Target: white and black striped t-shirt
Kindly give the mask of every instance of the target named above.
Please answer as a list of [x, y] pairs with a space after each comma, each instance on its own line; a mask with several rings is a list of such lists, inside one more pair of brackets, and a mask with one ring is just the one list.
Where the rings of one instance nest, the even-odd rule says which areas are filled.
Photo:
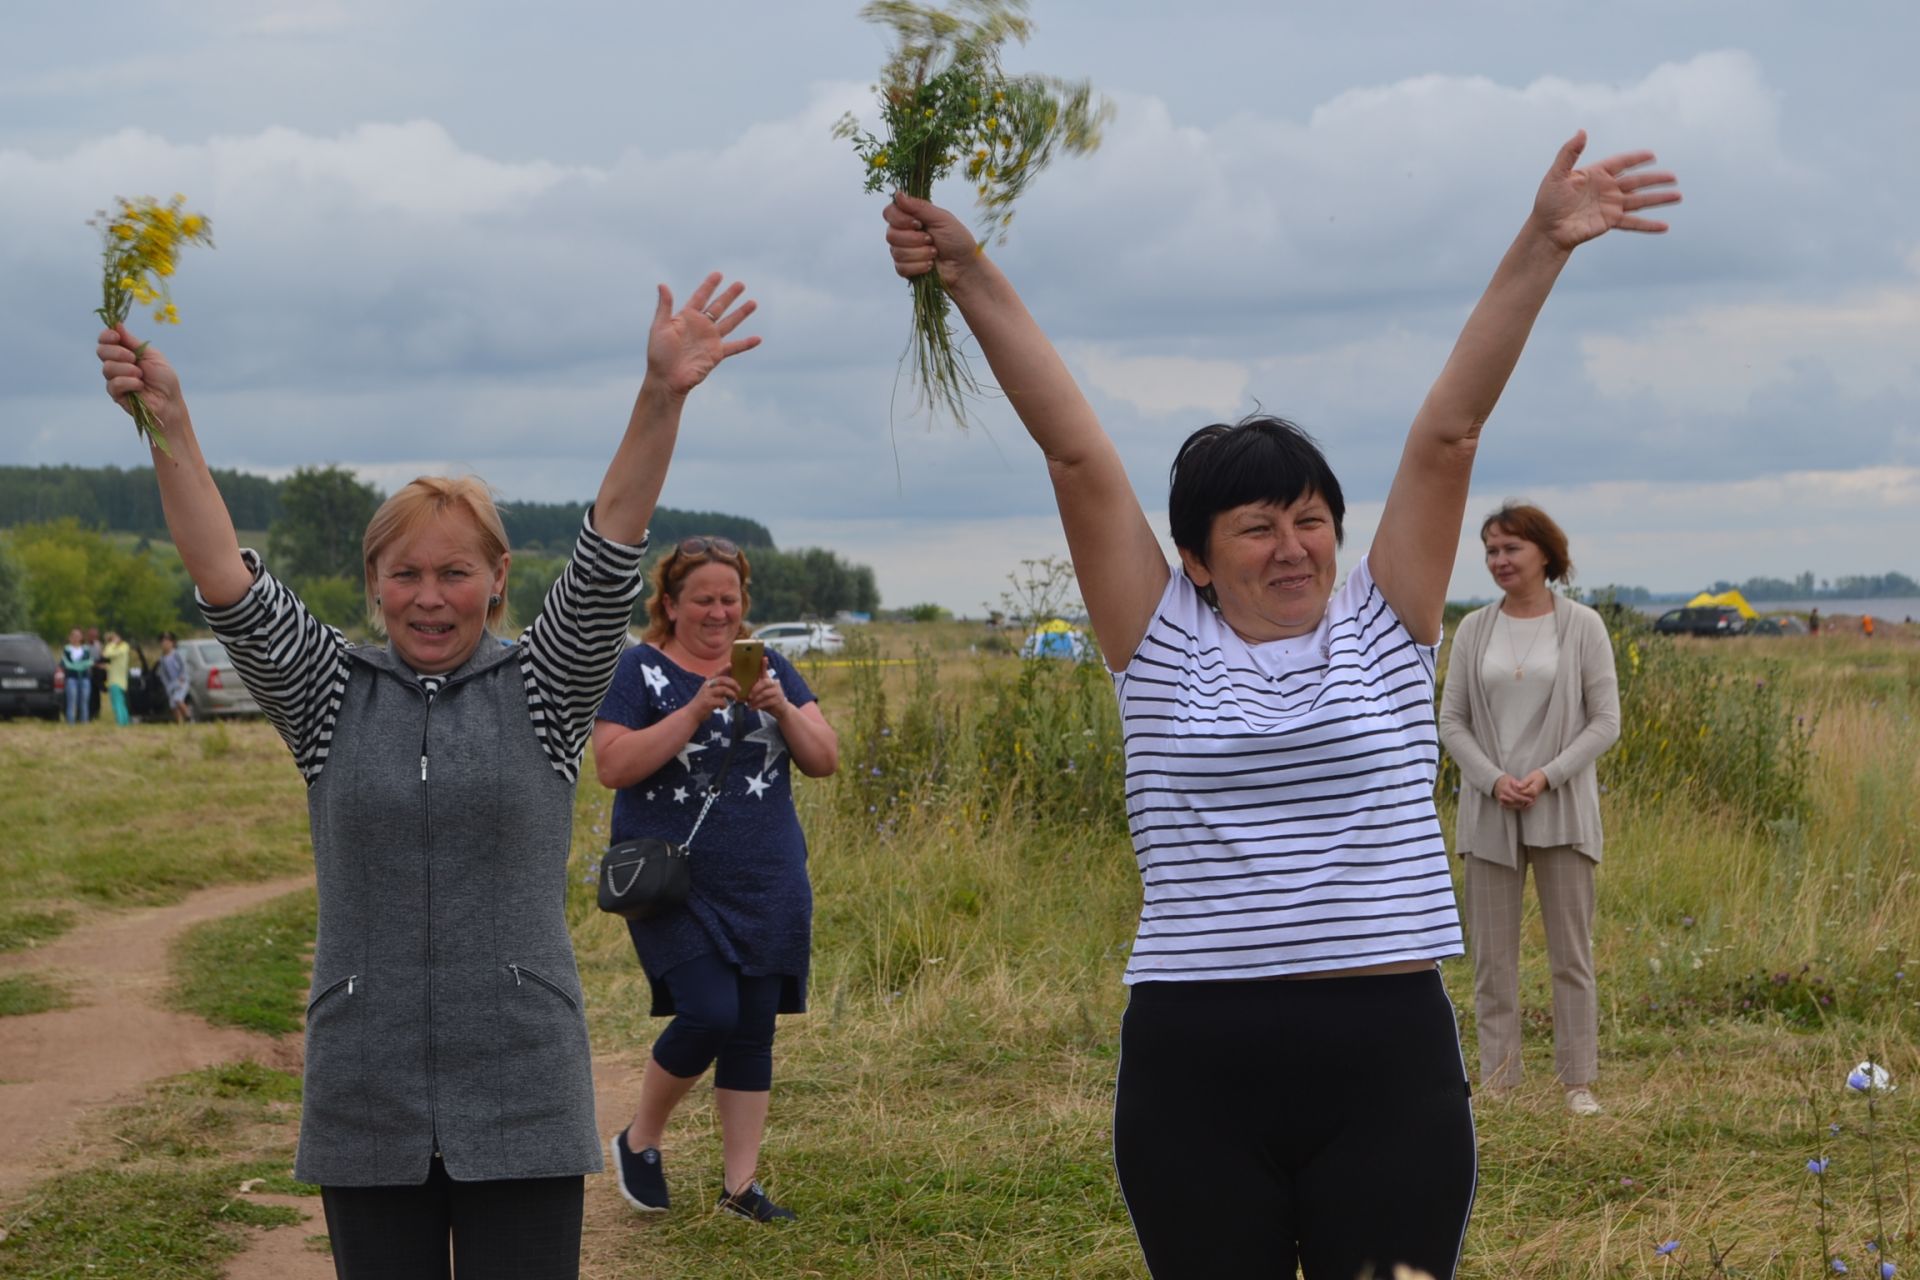
[[[624, 648], [632, 607], [641, 590], [640, 568], [647, 541], [634, 548], [607, 540], [593, 530], [589, 511], [569, 562], [548, 593], [542, 611], [515, 644], [534, 732], [555, 769], [571, 782], [577, 781], [579, 762], [596, 714]], [[315, 618], [292, 590], [265, 571], [253, 550], [241, 552], [256, 580], [245, 596], [230, 606], [215, 609], [195, 593], [204, 618], [224, 644], [245, 685], [290, 748], [309, 787], [325, 766], [351, 665], [343, 633]], [[437, 691], [445, 677], [422, 677], [429, 697]]]
[[1464, 948], [1433, 794], [1439, 754], [1433, 702], [1436, 647], [1416, 642], [1385, 603], [1363, 559], [1332, 597], [1318, 630], [1308, 635], [1251, 646], [1230, 629], [1177, 567], [1139, 649], [1116, 679], [1127, 761], [1126, 809], [1145, 890], [1141, 920], [1124, 980], [1221, 980], [1265, 977], [1458, 955]]

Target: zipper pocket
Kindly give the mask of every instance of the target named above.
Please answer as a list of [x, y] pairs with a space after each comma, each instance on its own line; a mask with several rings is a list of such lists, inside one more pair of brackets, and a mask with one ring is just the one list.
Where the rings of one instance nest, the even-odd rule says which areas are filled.
[[524, 966], [516, 963], [510, 963], [505, 967], [513, 974], [516, 985], [523, 985], [522, 978], [529, 979], [551, 991], [573, 1008], [578, 1009], [578, 1001], [563, 988], [551, 980]]
[[331, 984], [316, 995], [307, 1006], [306, 1011], [309, 1017], [315, 1008], [330, 996], [343, 990], [346, 995], [351, 996], [359, 975], [352, 974]]

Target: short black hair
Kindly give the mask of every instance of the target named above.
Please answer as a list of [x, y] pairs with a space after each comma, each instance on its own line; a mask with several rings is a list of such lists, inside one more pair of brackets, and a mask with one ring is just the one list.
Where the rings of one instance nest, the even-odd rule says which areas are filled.
[[1295, 423], [1269, 415], [1251, 415], [1234, 424], [1212, 424], [1195, 431], [1184, 441], [1169, 471], [1169, 515], [1173, 542], [1205, 562], [1212, 522], [1219, 513], [1253, 502], [1287, 507], [1308, 494], [1316, 494], [1329, 505], [1338, 545], [1344, 540], [1344, 500], [1340, 485], [1315, 439]]

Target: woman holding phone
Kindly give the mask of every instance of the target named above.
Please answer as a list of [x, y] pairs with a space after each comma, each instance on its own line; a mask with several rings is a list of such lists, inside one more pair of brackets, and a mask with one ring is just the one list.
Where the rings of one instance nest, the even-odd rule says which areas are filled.
[[618, 791], [611, 821], [614, 842], [649, 836], [684, 843], [716, 778], [720, 790], [691, 844], [689, 901], [682, 907], [650, 920], [628, 922], [635, 949], [652, 987], [652, 1014], [674, 1018], [653, 1044], [632, 1123], [608, 1142], [622, 1194], [637, 1211], [665, 1211], [670, 1203], [660, 1150], [671, 1113], [711, 1065], [724, 1147], [719, 1209], [757, 1222], [788, 1220], [796, 1215], [768, 1198], [755, 1177], [770, 1097], [775, 1016], [804, 1011], [812, 909], [805, 840], [792, 802], [791, 771], [824, 778], [838, 767], [838, 741], [807, 684], [784, 657], [743, 641], [752, 570], [745, 552], [723, 537], [690, 537], [662, 557], [653, 571], [646, 639], [623, 656], [593, 732], [596, 767], [600, 783]]

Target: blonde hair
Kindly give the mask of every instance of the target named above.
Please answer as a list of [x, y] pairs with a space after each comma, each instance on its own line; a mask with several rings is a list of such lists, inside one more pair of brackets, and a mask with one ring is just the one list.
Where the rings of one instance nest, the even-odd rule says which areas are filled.
[[677, 545], [657, 561], [650, 576], [650, 593], [647, 600], [648, 626], [643, 638], [646, 642], [657, 646], [672, 634], [672, 623], [666, 611], [666, 600], [670, 598], [677, 602], [684, 588], [686, 578], [696, 569], [710, 562], [735, 568], [741, 583], [741, 637], [749, 636], [752, 628], [744, 621], [751, 604], [750, 590], [751, 570], [746, 552], [739, 548], [730, 556], [713, 549], [691, 554], [684, 552]]
[[[422, 476], [409, 483], [385, 501], [370, 520], [363, 539], [365, 594], [370, 626], [377, 633], [383, 630], [376, 587], [378, 558], [394, 544], [410, 536], [431, 521], [455, 512], [471, 526], [479, 553], [491, 568], [498, 568], [509, 551], [508, 539], [491, 488], [475, 475], [455, 477]], [[512, 625], [504, 584], [497, 602], [490, 604], [487, 614], [487, 629], [497, 632]]]

